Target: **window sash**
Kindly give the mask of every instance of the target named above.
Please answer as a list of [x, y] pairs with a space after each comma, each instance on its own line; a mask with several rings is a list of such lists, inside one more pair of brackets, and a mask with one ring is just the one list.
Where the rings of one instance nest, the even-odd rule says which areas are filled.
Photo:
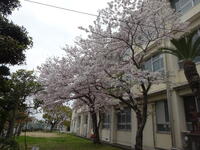
[[169, 115], [167, 101], [165, 100], [160, 101], [156, 102], [156, 119], [157, 131], [163, 131], [165, 132], [170, 130]]
[[117, 129], [123, 129], [127, 130], [131, 129], [131, 109], [129, 108], [125, 108], [124, 110], [117, 113]]
[[79, 128], [81, 124], [81, 116], [78, 116], [78, 126], [77, 127]]
[[110, 123], [103, 123], [102, 126], [102, 128], [106, 128], [104, 129], [109, 128], [110, 128]]
[[199, 2], [200, 4], [200, 0], [194, 0], [194, 6], [198, 4]]
[[83, 123], [87, 124], [88, 122], [88, 115], [86, 115], [85, 118], [85, 122]]
[[110, 128], [110, 114], [108, 113], [104, 113], [103, 115], [102, 128]]
[[157, 54], [159, 55], [156, 55], [147, 60], [144, 64], [144, 70], [147, 70], [153, 72], [159, 71], [157, 72], [163, 72], [164, 70], [164, 66], [163, 55], [161, 54]]
[[183, 14], [184, 13], [188, 11], [190, 9], [196, 5], [200, 2], [200, 0], [172, 0], [172, 6], [174, 6], [176, 10], [177, 11]]

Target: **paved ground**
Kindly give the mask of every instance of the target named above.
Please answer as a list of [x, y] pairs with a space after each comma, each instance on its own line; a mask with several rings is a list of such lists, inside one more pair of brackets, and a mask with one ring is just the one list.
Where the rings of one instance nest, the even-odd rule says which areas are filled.
[[[26, 134], [27, 136], [36, 137], [59, 137], [61, 136], [56, 133], [42, 132], [27, 132]], [[24, 133], [22, 133], [21, 136], [24, 136]]]

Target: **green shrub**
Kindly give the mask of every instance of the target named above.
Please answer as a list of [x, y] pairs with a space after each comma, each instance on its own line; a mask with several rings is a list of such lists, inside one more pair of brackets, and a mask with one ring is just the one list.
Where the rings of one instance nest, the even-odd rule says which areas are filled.
[[16, 139], [11, 139], [1, 138], [0, 136], [0, 150], [19, 150], [19, 144], [14, 140]]

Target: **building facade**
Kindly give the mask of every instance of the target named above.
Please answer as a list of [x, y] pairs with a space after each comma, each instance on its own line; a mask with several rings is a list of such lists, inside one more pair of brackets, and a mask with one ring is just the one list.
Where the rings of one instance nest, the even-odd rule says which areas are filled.
[[[168, 81], [164, 84], [157, 85], [151, 88], [149, 96], [148, 117], [144, 132], [144, 149], [149, 150], [162, 149], [167, 150], [173, 147], [177, 149], [200, 150], [200, 118], [198, 115], [194, 127], [194, 118], [191, 117], [191, 111], [196, 112], [200, 112], [200, 103], [193, 96], [185, 78], [181, 63], [176, 57], [168, 54], [158, 54], [156, 49], [151, 51], [144, 66], [147, 69], [153, 71], [164, 71], [168, 73]], [[100, 130], [100, 134], [101, 140], [110, 143], [123, 145], [131, 147], [134, 147], [135, 143], [136, 127], [137, 126], [135, 114], [133, 111], [126, 107], [122, 110], [113, 105], [111, 110], [104, 115]], [[172, 7], [173, 7], [182, 14], [181, 20], [190, 22], [189, 30], [197, 30], [197, 35], [200, 35], [200, 13], [200, 0], [171, 0]], [[82, 113], [80, 109], [77, 111], [73, 111], [71, 126], [71, 132], [84, 137], [90, 138], [92, 131], [92, 127], [91, 116], [87, 113]], [[197, 64], [198, 71], [200, 72], [200, 57], [195, 60]], [[165, 42], [165, 46], [170, 46], [170, 42]]]

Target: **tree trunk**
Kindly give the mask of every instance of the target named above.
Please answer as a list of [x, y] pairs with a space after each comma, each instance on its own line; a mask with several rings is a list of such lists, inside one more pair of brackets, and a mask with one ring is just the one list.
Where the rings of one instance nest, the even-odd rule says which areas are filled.
[[148, 103], [147, 105], [148, 100], [147, 96], [147, 92], [144, 92], [143, 95], [143, 106], [141, 110], [143, 111], [137, 111], [136, 114], [137, 122], [137, 126], [136, 139], [135, 150], [143, 150], [143, 133], [144, 129], [147, 119], [147, 109]]
[[24, 123], [20, 123], [19, 127], [17, 131], [17, 136], [20, 136], [22, 130], [23, 124]]
[[1, 124], [0, 122], [0, 136], [2, 136], [3, 135], [4, 127], [6, 120], [2, 120], [4, 119], [0, 120]]
[[143, 142], [143, 130], [141, 130], [141, 126], [142, 122], [141, 117], [138, 113], [137, 115], [137, 126], [136, 139], [135, 150], [142, 150]]
[[1, 112], [0, 125], [0, 136], [3, 136], [3, 133], [6, 121], [8, 119], [8, 115], [9, 111], [3, 110], [5, 111]]
[[194, 62], [187, 60], [188, 61], [184, 61], [183, 64], [185, 76], [188, 82], [193, 94], [198, 101], [199, 103], [200, 101], [200, 77], [197, 70], [196, 65]]
[[24, 143], [25, 150], [27, 150], [28, 147], [27, 142], [27, 134], [26, 136], [27, 128], [27, 121], [26, 119], [25, 126], [25, 130]]
[[51, 126], [50, 131], [52, 132], [56, 124], [57, 123], [51, 123]]
[[93, 139], [93, 143], [98, 144], [100, 144], [99, 131], [99, 129], [98, 125], [97, 116], [96, 112], [91, 112], [92, 123], [93, 127], [93, 132], [94, 134]]
[[19, 124], [15, 125], [15, 130], [13, 134], [14, 138], [17, 134], [17, 132], [20, 124], [18, 123]]
[[15, 127], [16, 113], [17, 108], [18, 107], [14, 108], [12, 112], [12, 116], [9, 121], [9, 125], [8, 128], [6, 138], [11, 138], [13, 135], [14, 127]]

